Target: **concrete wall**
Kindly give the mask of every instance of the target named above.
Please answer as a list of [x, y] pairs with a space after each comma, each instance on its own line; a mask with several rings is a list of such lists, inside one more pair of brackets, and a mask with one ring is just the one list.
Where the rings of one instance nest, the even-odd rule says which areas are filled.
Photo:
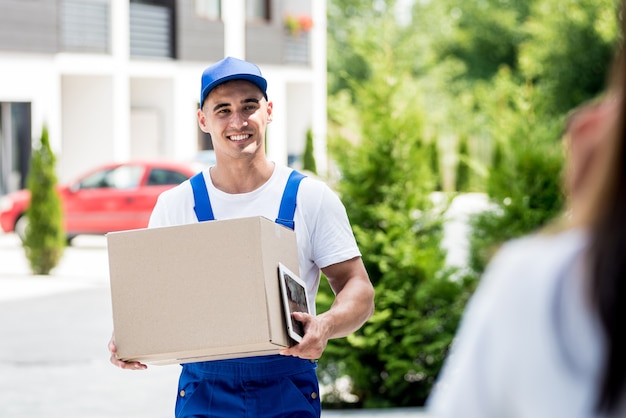
[[32, 52], [53, 53], [57, 51], [58, 43], [57, 17], [58, 11], [58, 0], [50, 0], [27, 1], [19, 0], [3, 0], [0, 16], [0, 51], [25, 51]]
[[61, 181], [68, 180], [100, 163], [109, 161], [114, 159], [115, 151], [112, 121], [114, 104], [112, 95], [113, 83], [112, 76], [87, 76], [67, 75], [62, 77], [62, 134], [61, 139], [62, 145], [57, 155], [58, 159], [59, 177]]
[[194, 0], [178, 0], [177, 13], [177, 25], [178, 29], [177, 36], [177, 58], [181, 60], [199, 61], [206, 62], [216, 61], [224, 57], [224, 25], [222, 21], [212, 21], [205, 18], [199, 17], [194, 13]]

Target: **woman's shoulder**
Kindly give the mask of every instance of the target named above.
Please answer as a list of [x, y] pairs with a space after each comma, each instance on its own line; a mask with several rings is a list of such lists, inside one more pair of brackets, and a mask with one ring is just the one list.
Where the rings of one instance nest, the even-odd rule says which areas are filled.
[[514, 239], [505, 243], [497, 253], [494, 262], [498, 259], [516, 260], [517, 262], [526, 263], [531, 259], [537, 261], [555, 261], [563, 257], [568, 257], [581, 251], [587, 245], [587, 235], [585, 231], [578, 229], [570, 229], [554, 233], [536, 233]]
[[504, 244], [489, 263], [483, 277], [484, 287], [495, 289], [514, 295], [516, 292], [535, 291], [539, 288], [550, 287], [553, 280], [572, 265], [587, 245], [587, 234], [580, 230], [569, 230], [557, 233], [537, 233], [512, 240]]

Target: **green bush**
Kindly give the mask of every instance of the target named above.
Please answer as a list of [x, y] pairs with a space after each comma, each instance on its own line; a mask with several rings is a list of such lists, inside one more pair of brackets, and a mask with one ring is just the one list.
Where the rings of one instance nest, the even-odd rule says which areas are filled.
[[538, 110], [545, 99], [529, 81], [522, 81], [506, 68], [502, 68], [489, 85], [476, 85], [474, 103], [484, 116], [486, 134], [494, 142], [492, 163], [487, 173], [486, 191], [494, 209], [474, 216], [471, 220], [472, 233], [470, 237], [470, 267], [476, 275], [482, 274], [487, 263], [500, 244], [507, 240], [538, 230], [552, 220], [563, 210], [564, 198], [562, 188], [563, 148], [559, 139], [562, 129], [562, 119], [541, 114]]
[[441, 171], [440, 166], [440, 161], [439, 148], [436, 140], [434, 139], [428, 142], [428, 148], [431, 171], [435, 177], [435, 181], [434, 190], [439, 191], [443, 190], [443, 184]]
[[[465, 302], [471, 280], [453, 279], [452, 272], [445, 269], [445, 253], [441, 250], [442, 226], [440, 209], [433, 205], [431, 195], [440, 182], [440, 174], [433, 172], [432, 151], [424, 139], [420, 92], [417, 82], [404, 72], [402, 64], [395, 54], [397, 47], [368, 49], [372, 64], [370, 82], [354, 84], [352, 101], [338, 94], [329, 100], [329, 115], [333, 134], [329, 139], [330, 149], [341, 174], [337, 188], [346, 208], [370, 278], [374, 285], [376, 310], [372, 318], [358, 331], [344, 339], [330, 340], [320, 362], [319, 374], [322, 383], [330, 384], [347, 375], [351, 381], [354, 406], [374, 408], [423, 405], [446, 355]], [[334, 298], [330, 289], [325, 285], [320, 288], [317, 304], [320, 313], [329, 308]], [[345, 403], [336, 392], [322, 399], [325, 407], [344, 407]]]
[[458, 158], [455, 180], [455, 190], [458, 192], [466, 192], [470, 190], [470, 171], [468, 141], [467, 137], [464, 135], [459, 139], [458, 150], [457, 154]]
[[315, 162], [314, 152], [313, 135], [311, 129], [307, 129], [305, 149], [303, 156], [303, 170], [308, 171], [312, 173], [317, 174], [316, 161]]
[[43, 126], [41, 138], [40, 148], [33, 152], [27, 183], [31, 196], [30, 205], [26, 213], [28, 224], [23, 245], [31, 269], [34, 274], [47, 275], [57, 265], [61, 258], [66, 244], [66, 240], [63, 228], [63, 221], [61, 201], [56, 188], [57, 182], [55, 171], [55, 157], [49, 144], [47, 127]]
[[[537, 140], [513, 141], [509, 155], [497, 157], [506, 159], [496, 170], [491, 170], [489, 178], [489, 196], [496, 209], [478, 214], [471, 218], [472, 234], [470, 238], [470, 266], [477, 274], [481, 274], [499, 245], [505, 241], [540, 229], [562, 212], [564, 203], [564, 196], [561, 182], [563, 159], [560, 144], [553, 139], [559, 135], [554, 131], [548, 138]], [[541, 134], [538, 128], [537, 135]]]
[[[464, 305], [491, 255], [503, 241], [541, 228], [563, 210], [563, 196], [561, 189], [562, 149], [559, 141], [563, 112], [600, 93], [616, 37], [614, 0], [488, 0], [477, 2], [454, 0], [414, 2], [411, 17], [404, 26], [389, 18], [398, 2], [387, 0], [375, 3], [358, 0], [340, 0], [329, 3], [329, 145], [341, 172], [339, 187], [376, 291], [376, 314], [361, 330], [346, 339], [332, 340], [320, 362], [321, 383], [331, 384], [340, 376], [350, 376], [358, 405], [368, 407], [420, 405], [437, 374]], [[426, 197], [438, 187], [435, 165], [423, 152], [422, 136], [440, 141], [442, 153], [455, 152], [445, 148], [449, 138], [469, 138], [477, 161], [467, 158], [471, 187], [484, 186], [495, 209], [473, 217], [470, 253], [472, 270], [452, 273], [445, 268], [438, 248], [442, 227]], [[336, 392], [323, 398], [324, 405], [342, 406], [345, 401]], [[319, 307], [329, 306], [333, 294], [322, 286]], [[332, 128], [343, 141], [333, 143]], [[485, 154], [494, 151], [491, 168]]]

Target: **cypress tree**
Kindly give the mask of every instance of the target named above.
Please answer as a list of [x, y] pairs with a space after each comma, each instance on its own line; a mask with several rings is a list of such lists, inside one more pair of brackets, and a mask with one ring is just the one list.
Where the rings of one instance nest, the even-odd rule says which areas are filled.
[[436, 139], [430, 141], [428, 146], [429, 150], [430, 165], [434, 178], [434, 190], [439, 191], [443, 190], [443, 186], [442, 181], [440, 168], [439, 155], [438, 145]]
[[61, 258], [66, 244], [63, 226], [63, 219], [61, 201], [56, 188], [57, 180], [55, 169], [56, 160], [49, 143], [47, 127], [43, 126], [39, 149], [35, 150], [32, 156], [27, 185], [31, 195], [30, 205], [26, 213], [28, 223], [23, 244], [28, 261], [32, 271], [35, 274], [47, 275], [57, 265]]
[[314, 150], [312, 130], [308, 128], [306, 135], [306, 141], [305, 148], [303, 156], [303, 170], [311, 172], [317, 175], [316, 162], [314, 156]]
[[465, 192], [469, 191], [470, 187], [470, 178], [469, 155], [468, 142], [467, 137], [464, 136], [459, 139], [458, 156], [458, 160], [456, 172], [455, 186], [456, 192]]

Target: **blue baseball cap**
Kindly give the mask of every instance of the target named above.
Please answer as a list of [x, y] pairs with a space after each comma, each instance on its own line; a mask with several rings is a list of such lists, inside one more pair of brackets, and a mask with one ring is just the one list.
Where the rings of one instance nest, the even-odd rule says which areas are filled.
[[259, 88], [267, 100], [267, 80], [263, 78], [259, 67], [252, 63], [231, 57], [227, 57], [206, 68], [203, 72], [201, 80], [200, 108], [202, 106], [206, 98], [211, 91], [220, 84], [232, 80], [245, 80], [253, 83]]

